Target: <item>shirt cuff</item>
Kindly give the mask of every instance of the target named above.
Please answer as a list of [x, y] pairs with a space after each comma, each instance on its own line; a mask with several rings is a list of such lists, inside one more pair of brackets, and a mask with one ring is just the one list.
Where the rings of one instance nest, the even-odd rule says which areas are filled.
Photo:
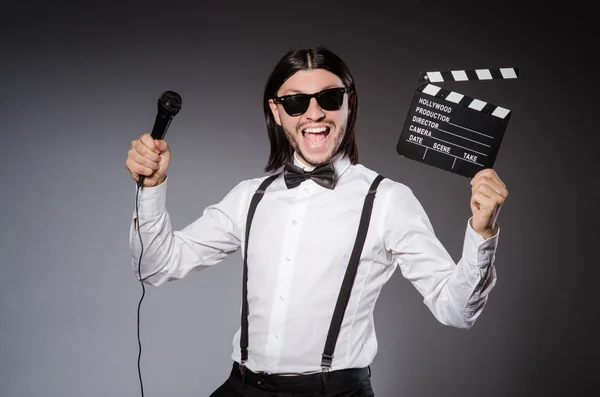
[[471, 219], [468, 219], [463, 249], [463, 257], [472, 265], [478, 267], [484, 267], [488, 266], [494, 262], [496, 249], [500, 231], [500, 227], [497, 225], [497, 230], [495, 235], [487, 239], [485, 239], [476, 232], [475, 232], [470, 223]]
[[139, 193], [139, 205], [138, 209], [139, 217], [143, 219], [146, 218], [154, 218], [166, 210], [167, 182], [168, 176], [160, 185], [149, 187], [141, 187]]

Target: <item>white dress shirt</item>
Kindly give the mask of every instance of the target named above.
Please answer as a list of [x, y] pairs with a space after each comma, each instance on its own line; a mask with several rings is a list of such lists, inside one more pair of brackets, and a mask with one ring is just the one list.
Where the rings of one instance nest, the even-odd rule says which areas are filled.
[[[377, 173], [361, 165], [352, 165], [347, 158], [337, 155], [333, 162], [338, 180], [334, 190], [328, 190], [309, 179], [294, 189], [287, 189], [282, 175], [271, 184], [257, 208], [251, 227], [248, 251], [249, 353], [247, 367], [254, 372], [285, 373], [320, 372], [321, 356], [335, 305], [355, 239], [365, 196]], [[461, 260], [455, 263], [435, 235], [424, 209], [408, 187], [385, 178], [378, 187], [369, 228], [357, 273], [336, 346], [331, 370], [367, 366], [372, 363], [378, 348], [373, 319], [374, 306], [382, 288], [397, 267], [424, 297], [424, 303], [442, 324], [469, 329], [480, 314], [496, 281], [494, 262], [498, 234], [486, 240], [467, 224]], [[166, 207], [167, 181], [155, 187], [141, 189], [139, 200], [139, 224], [144, 246], [141, 275], [145, 282], [155, 286], [185, 277], [189, 273], [218, 264], [230, 254], [244, 249], [246, 218], [251, 198], [266, 176], [240, 182], [220, 202], [205, 209], [202, 216], [180, 231], [173, 231]], [[138, 233], [132, 220], [130, 240], [136, 277], [140, 249]], [[232, 360], [240, 361], [240, 328], [233, 337]], [[305, 169], [315, 168], [303, 166], [296, 158], [295, 164]]]

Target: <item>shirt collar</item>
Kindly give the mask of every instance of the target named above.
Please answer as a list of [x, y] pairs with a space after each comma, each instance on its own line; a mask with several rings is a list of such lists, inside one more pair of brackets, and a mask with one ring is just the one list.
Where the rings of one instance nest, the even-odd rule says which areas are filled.
[[[342, 153], [339, 153], [332, 157], [330, 161], [333, 165], [335, 170], [336, 180], [348, 169], [351, 164], [350, 159]], [[294, 165], [299, 167], [306, 171], [312, 171], [316, 166], [310, 166], [306, 165], [302, 162], [299, 159], [296, 151], [294, 151], [293, 161]]]

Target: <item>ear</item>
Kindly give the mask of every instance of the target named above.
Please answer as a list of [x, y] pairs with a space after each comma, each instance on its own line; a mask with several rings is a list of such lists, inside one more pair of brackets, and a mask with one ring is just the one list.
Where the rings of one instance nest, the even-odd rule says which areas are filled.
[[269, 99], [269, 102], [268, 102], [272, 113], [276, 123], [280, 126], [282, 126], [282, 124], [280, 118], [279, 109], [276, 103], [274, 103], [273, 99]]

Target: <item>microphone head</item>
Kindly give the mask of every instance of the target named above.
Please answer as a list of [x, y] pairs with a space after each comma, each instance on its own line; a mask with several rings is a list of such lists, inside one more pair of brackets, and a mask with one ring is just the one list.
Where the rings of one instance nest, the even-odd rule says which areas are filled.
[[162, 113], [166, 113], [168, 116], [173, 117], [181, 110], [182, 100], [180, 95], [173, 91], [165, 91], [160, 97], [158, 101], [158, 111]]

